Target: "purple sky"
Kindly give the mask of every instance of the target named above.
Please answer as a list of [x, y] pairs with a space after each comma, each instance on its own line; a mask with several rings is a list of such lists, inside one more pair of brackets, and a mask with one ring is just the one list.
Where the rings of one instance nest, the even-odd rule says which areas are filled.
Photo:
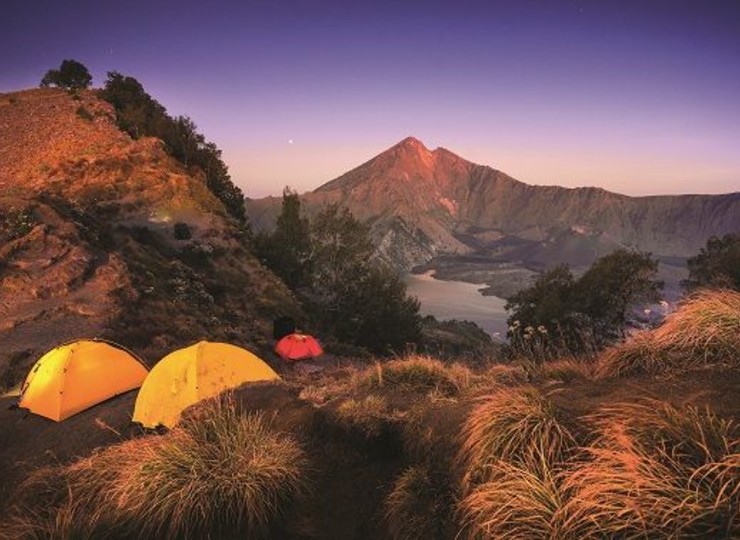
[[623, 0], [446, 2], [372, 1], [356, 7], [351, 1], [323, 2], [319, 0], [242, 2], [29, 0], [3, 5], [0, 32], [0, 92], [36, 86], [43, 74], [66, 58], [78, 59], [90, 69], [96, 85], [102, 84], [109, 69], [133, 76], [174, 115], [189, 115], [205, 135], [222, 149], [233, 178], [251, 198], [280, 193], [287, 183], [301, 191], [314, 188], [356, 166], [411, 134], [431, 148], [443, 146], [473, 162], [490, 165], [530, 184], [595, 185], [627, 194], [716, 193], [740, 190], [740, 1]]

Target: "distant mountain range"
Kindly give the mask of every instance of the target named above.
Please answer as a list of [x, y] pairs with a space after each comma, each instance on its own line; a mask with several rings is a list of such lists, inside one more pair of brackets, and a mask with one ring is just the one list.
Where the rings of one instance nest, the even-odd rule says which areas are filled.
[[[371, 222], [379, 256], [402, 271], [431, 263], [441, 276], [488, 284], [511, 291], [525, 284], [533, 273], [560, 263], [567, 263], [577, 269], [590, 265], [595, 259], [622, 246], [651, 252], [667, 263], [682, 266], [685, 258], [698, 252], [710, 236], [740, 231], [740, 192], [718, 195], [694, 195], [631, 197], [592, 187], [570, 189], [561, 187], [528, 185], [490, 167], [474, 164], [443, 148], [430, 151], [417, 139], [409, 137], [358, 167], [302, 196], [303, 205], [310, 216], [327, 203], [337, 202], [348, 207], [357, 218]], [[247, 213], [256, 229], [271, 228], [280, 209], [280, 197], [247, 201]]]

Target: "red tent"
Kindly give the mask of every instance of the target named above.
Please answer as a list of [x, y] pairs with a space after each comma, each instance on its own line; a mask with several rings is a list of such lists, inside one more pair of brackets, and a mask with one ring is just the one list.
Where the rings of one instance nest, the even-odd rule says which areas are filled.
[[294, 333], [285, 336], [278, 341], [275, 347], [275, 352], [285, 360], [292, 361], [296, 361], [319, 356], [324, 352], [317, 340], [313, 337], [305, 334]]

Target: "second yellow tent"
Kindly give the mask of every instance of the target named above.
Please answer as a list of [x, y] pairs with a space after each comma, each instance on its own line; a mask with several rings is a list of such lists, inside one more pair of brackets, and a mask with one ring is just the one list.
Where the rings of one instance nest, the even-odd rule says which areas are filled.
[[229, 344], [202, 341], [194, 345], [172, 352], [154, 366], [145, 380], [137, 397], [133, 419], [147, 428], [153, 428], [162, 425], [170, 428], [177, 424], [184, 409], [199, 401], [216, 395], [229, 389], [235, 388], [247, 382], [279, 379], [278, 375], [263, 361], [249, 351]]

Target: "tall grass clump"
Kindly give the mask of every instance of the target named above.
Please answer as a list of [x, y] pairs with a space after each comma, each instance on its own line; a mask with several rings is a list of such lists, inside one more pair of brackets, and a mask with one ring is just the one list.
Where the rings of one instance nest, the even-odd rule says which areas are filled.
[[740, 432], [732, 422], [695, 408], [677, 409], [661, 402], [647, 401], [636, 404], [625, 404], [606, 409], [594, 418], [599, 436], [594, 444], [586, 448], [584, 459], [565, 480], [565, 488], [572, 494], [562, 513], [562, 520], [567, 534], [580, 537], [671, 538], [734, 538], [740, 535]]
[[482, 399], [480, 404], [472, 411], [462, 430], [458, 461], [461, 468], [461, 497], [459, 508], [467, 536], [472, 538], [557, 538], [560, 530], [560, 517], [564, 498], [560, 484], [560, 474], [578, 449], [573, 425], [548, 399], [532, 386], [522, 386], [514, 389], [501, 389]]
[[[217, 398], [194, 411], [165, 436], [150, 436], [107, 448], [58, 471], [56, 484], [64, 486], [65, 497], [55, 505], [57, 512], [44, 518], [45, 525], [58, 527], [59, 518], [66, 517], [72, 529], [57, 532], [54, 536], [103, 537], [107, 534], [171, 538], [239, 535], [249, 537], [265, 537], [292, 501], [307, 490], [306, 456], [293, 437], [274, 431], [261, 414], [241, 414], [233, 398]], [[20, 517], [23, 508], [14, 514]]]
[[691, 296], [655, 330], [642, 333], [623, 344], [606, 351], [599, 359], [597, 373], [600, 377], [612, 377], [646, 373], [653, 374], [690, 369], [716, 364], [723, 364], [733, 367], [740, 367], [740, 292], [725, 290], [702, 290]]
[[534, 386], [522, 386], [515, 388], [502, 388], [481, 399], [479, 404], [471, 413], [463, 428], [461, 438], [460, 460], [470, 468], [484, 469], [486, 465], [494, 464], [501, 460], [517, 464], [540, 463], [543, 458], [549, 463], [558, 463], [567, 459], [576, 446], [576, 439], [568, 419], [544, 396]]
[[448, 397], [457, 396], [469, 387], [474, 376], [468, 368], [459, 364], [448, 366], [438, 360], [424, 356], [413, 355], [408, 357], [377, 364], [373, 367], [368, 369], [361, 377], [361, 384], [374, 388], [388, 388], [416, 394], [425, 394], [435, 393]]
[[428, 465], [415, 465], [406, 469], [396, 480], [384, 503], [385, 511], [385, 519], [391, 538], [399, 540], [444, 539], [449, 529], [452, 504], [452, 492], [446, 478], [442, 478], [439, 473], [434, 473]]
[[461, 504], [462, 517], [468, 537], [479, 539], [500, 538], [528, 540], [536, 538], [563, 539], [561, 518], [564, 499], [557, 468], [541, 456], [542, 460], [537, 466], [533, 463], [517, 464], [501, 460], [490, 467], [491, 472], [487, 481], [475, 487], [463, 500]]

